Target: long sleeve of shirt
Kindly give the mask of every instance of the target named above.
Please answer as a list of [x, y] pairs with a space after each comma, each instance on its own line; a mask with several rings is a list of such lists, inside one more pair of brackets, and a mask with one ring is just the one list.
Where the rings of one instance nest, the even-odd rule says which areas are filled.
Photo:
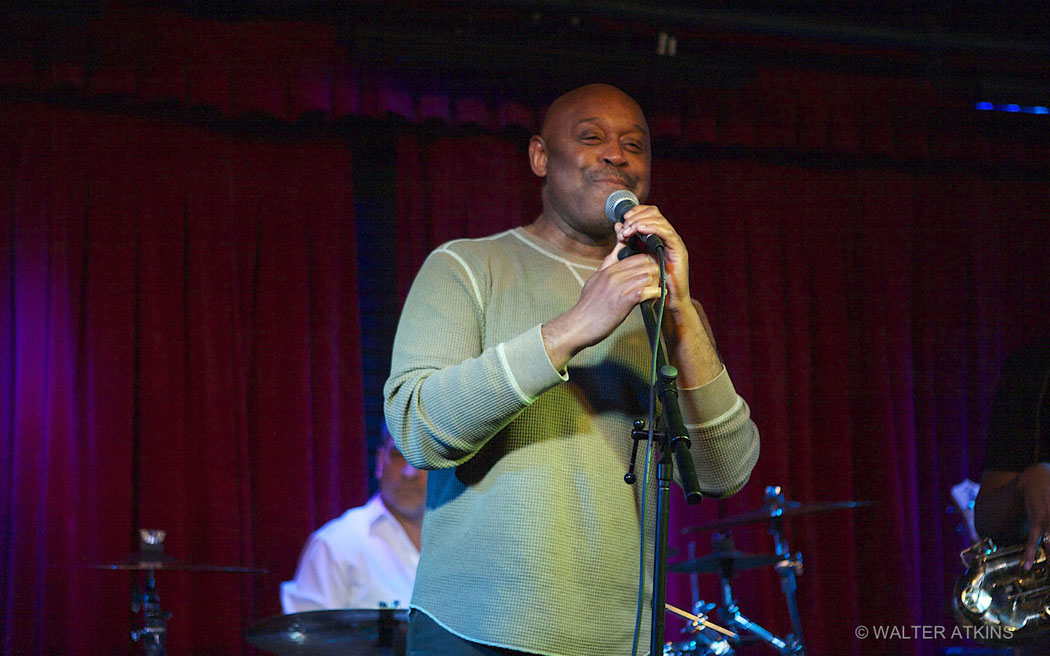
[[386, 385], [388, 423], [392, 434], [405, 437], [398, 444], [407, 460], [418, 468], [434, 469], [455, 466], [470, 458], [494, 435], [548, 389], [566, 380], [550, 364], [537, 322], [499, 342], [491, 343], [486, 332], [486, 299], [492, 292], [490, 279], [461, 257], [455, 248], [446, 246], [434, 252], [427, 260], [406, 301], [395, 341], [392, 374]]

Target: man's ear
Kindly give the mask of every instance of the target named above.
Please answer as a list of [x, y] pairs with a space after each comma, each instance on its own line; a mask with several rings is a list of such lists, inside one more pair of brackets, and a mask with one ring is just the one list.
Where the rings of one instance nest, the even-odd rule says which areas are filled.
[[541, 135], [533, 135], [530, 140], [529, 145], [529, 154], [530, 166], [533, 173], [539, 177], [545, 177], [547, 166], [547, 154], [545, 144]]
[[389, 448], [381, 446], [375, 455], [374, 470], [374, 475], [377, 480], [381, 480], [385, 466], [389, 463]]

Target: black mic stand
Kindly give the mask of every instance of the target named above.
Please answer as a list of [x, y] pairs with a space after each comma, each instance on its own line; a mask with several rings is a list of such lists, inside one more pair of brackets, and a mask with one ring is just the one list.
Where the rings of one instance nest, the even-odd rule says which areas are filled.
[[[656, 352], [657, 392], [663, 412], [657, 419], [661, 431], [654, 426], [651, 432], [659, 453], [657, 468], [658, 491], [654, 543], [654, 558], [650, 656], [657, 656], [663, 653], [663, 647], [666, 589], [667, 555], [670, 485], [674, 477], [674, 466], [677, 462], [681, 484], [687, 501], [690, 505], [699, 503], [703, 498], [689, 451], [691, 442], [680, 411], [676, 384], [677, 370], [667, 362], [652, 300], [639, 305], [646, 328], [651, 349]], [[649, 438], [650, 432], [643, 421], [636, 421], [632, 433], [634, 444], [630, 471], [624, 477], [629, 485], [636, 479], [633, 471], [638, 442]], [[625, 247], [619, 254], [619, 260], [634, 253], [633, 248]], [[663, 248], [657, 250], [663, 276]]]

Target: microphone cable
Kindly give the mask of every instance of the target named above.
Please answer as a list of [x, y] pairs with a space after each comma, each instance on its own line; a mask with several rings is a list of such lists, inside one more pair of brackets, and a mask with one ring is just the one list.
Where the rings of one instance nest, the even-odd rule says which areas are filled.
[[[635, 626], [631, 656], [637, 656], [638, 645], [643, 607], [646, 576], [647, 510], [648, 485], [654, 439], [656, 394], [655, 385], [657, 374], [656, 364], [658, 351], [662, 338], [662, 325], [667, 293], [664, 248], [657, 249], [661, 291], [655, 320], [655, 338], [652, 345], [649, 384], [649, 393], [648, 434], [642, 481], [642, 490], [640, 504], [640, 549], [639, 576]], [[640, 311], [645, 312], [644, 308], [639, 307]]]

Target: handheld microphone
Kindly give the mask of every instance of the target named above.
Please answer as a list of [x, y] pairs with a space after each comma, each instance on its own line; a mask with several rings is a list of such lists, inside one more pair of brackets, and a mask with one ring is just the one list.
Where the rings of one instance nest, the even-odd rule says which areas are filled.
[[[622, 189], [613, 192], [607, 197], [604, 208], [607, 218], [614, 223], [622, 223], [624, 215], [631, 209], [639, 204], [638, 198], [631, 190]], [[620, 258], [636, 253], [648, 251], [654, 253], [659, 249], [665, 248], [663, 242], [657, 235], [649, 234], [637, 234], [631, 236], [627, 249], [632, 251], [625, 256], [621, 250]]]

